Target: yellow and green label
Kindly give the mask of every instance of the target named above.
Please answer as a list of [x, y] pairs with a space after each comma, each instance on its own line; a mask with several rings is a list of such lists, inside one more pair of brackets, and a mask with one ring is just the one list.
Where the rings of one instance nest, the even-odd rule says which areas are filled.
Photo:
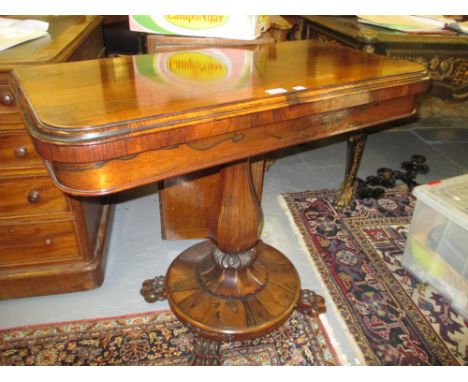
[[165, 15], [164, 18], [167, 22], [181, 28], [196, 30], [201, 30], [213, 28], [218, 27], [227, 23], [229, 17], [226, 15]]
[[228, 71], [226, 64], [216, 57], [211, 55], [200, 52], [183, 52], [179, 53], [173, 54], [167, 58], [166, 67], [168, 71], [181, 78], [191, 79], [201, 81], [217, 80], [223, 78], [227, 75]]

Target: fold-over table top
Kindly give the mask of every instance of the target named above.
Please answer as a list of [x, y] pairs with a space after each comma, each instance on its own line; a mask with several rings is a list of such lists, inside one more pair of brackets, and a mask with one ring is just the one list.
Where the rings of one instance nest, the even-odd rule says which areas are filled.
[[429, 83], [427, 74], [423, 66], [350, 49], [307, 41], [293, 41], [281, 43], [230, 48], [190, 48], [153, 54], [23, 68], [14, 71], [11, 84], [38, 152], [45, 160], [55, 183], [66, 192], [82, 195], [100, 195], [237, 160], [262, 154], [304, 142], [353, 131], [411, 115], [414, 111], [416, 94], [427, 90]]
[[211, 109], [224, 105], [229, 108], [243, 107], [251, 111], [265, 107], [281, 98], [297, 101], [313, 93], [329, 93], [346, 87], [352, 91], [354, 87], [383, 83], [381, 87], [387, 86], [394, 81], [414, 81], [426, 76], [422, 65], [394, 60], [345, 48], [323, 45], [308, 41], [295, 41], [259, 46], [255, 48], [224, 48], [188, 49], [180, 51], [154, 54], [24, 68], [14, 71], [21, 89], [41, 125], [69, 132], [75, 138], [80, 130], [83, 139], [94, 133], [105, 133], [114, 125], [136, 124], [140, 121], [173, 116], [173, 120], [181, 119], [194, 110]]
[[[309, 105], [321, 102], [320, 113], [376, 102], [421, 92], [429, 79], [423, 66], [337, 46], [332, 46], [311, 41], [290, 41], [279, 43], [254, 46], [217, 48], [189, 48], [152, 54], [22, 68], [15, 70], [12, 85], [19, 103], [27, 117], [29, 130], [41, 155], [47, 159], [68, 162], [90, 162], [96, 159], [110, 159], [162, 147], [167, 140], [162, 134], [171, 135], [170, 144], [186, 143], [183, 128], [191, 128], [190, 138], [204, 138], [220, 134], [220, 129], [210, 129], [212, 123], [224, 121], [223, 132], [233, 132], [264, 123], [278, 122], [302, 116], [292, 106]], [[82, 152], [63, 157], [68, 147]], [[120, 142], [119, 150], [114, 152], [113, 142]], [[95, 146], [107, 144], [98, 150]], [[87, 153], [81, 154], [86, 147]]]

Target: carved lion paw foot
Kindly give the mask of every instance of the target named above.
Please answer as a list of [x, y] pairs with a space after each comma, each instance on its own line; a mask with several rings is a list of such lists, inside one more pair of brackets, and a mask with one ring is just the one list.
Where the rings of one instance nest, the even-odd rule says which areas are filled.
[[157, 276], [152, 279], [148, 279], [144, 281], [141, 288], [140, 293], [144, 298], [147, 303], [152, 303], [158, 300], [163, 300], [167, 299], [166, 287], [165, 282], [165, 276]]
[[192, 354], [189, 360], [189, 364], [193, 366], [219, 366], [221, 363], [220, 348], [221, 342], [198, 336], [195, 336], [194, 341], [194, 346]]
[[325, 313], [326, 311], [325, 301], [323, 297], [310, 290], [306, 289], [302, 289], [300, 298], [296, 308], [303, 314], [307, 315], [311, 317], [316, 317], [320, 314]]

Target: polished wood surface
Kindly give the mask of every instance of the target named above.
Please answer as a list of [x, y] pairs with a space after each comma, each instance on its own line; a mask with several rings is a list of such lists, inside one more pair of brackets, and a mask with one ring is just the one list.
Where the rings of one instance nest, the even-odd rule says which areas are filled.
[[[36, 147], [58, 187], [71, 194], [93, 196], [106, 194], [196, 171], [220, 166], [213, 204], [208, 214], [209, 240], [191, 247], [174, 260], [167, 273], [164, 286], [159, 278], [144, 282], [142, 292], [148, 301], [167, 297], [174, 313], [205, 340], [199, 341], [193, 364], [219, 363], [218, 346], [213, 341], [251, 338], [266, 334], [286, 320], [296, 307], [306, 314], [317, 315], [324, 311], [323, 299], [311, 292], [302, 290], [296, 270], [283, 254], [259, 240], [263, 219], [251, 173], [250, 158], [282, 148], [339, 134], [360, 131], [367, 127], [414, 114], [417, 94], [427, 90], [429, 83], [426, 71], [420, 65], [394, 60], [349, 49], [304, 41], [297, 41], [251, 47], [195, 49], [26, 69], [15, 70], [12, 85]], [[56, 90], [45, 98], [44, 83]]]
[[[216, 192], [220, 170], [215, 167], [202, 171], [166, 179], [160, 183], [159, 200], [162, 238], [171, 240], [181, 239], [204, 238], [208, 237], [208, 227], [207, 223], [209, 207], [214, 203], [213, 196]], [[278, 27], [272, 28], [254, 40], [239, 40], [218, 38], [176, 36], [149, 34], [146, 37], [148, 53], [156, 53], [182, 49], [191, 50], [205, 47], [226, 47], [252, 45], [260, 45], [274, 42], [285, 41], [288, 31], [292, 27], [279, 17], [274, 17], [273, 20]], [[252, 174], [257, 194], [260, 201], [263, 185], [263, 174], [265, 166], [263, 160], [252, 161]], [[251, 55], [244, 55], [231, 55], [228, 59], [239, 61], [238, 56], [245, 58], [247, 66], [251, 59]]]
[[11, 132], [13, 133], [2, 134], [0, 142], [0, 160], [1, 166], [4, 172], [9, 171], [16, 173], [21, 170], [40, 167], [42, 166], [42, 160], [35, 150], [32, 141], [25, 131], [24, 133], [18, 132]]
[[[159, 193], [161, 228], [162, 239], [171, 240], [205, 238], [209, 237], [208, 222], [209, 211], [210, 211], [215, 202], [219, 179], [219, 167], [216, 167], [176, 177], [169, 178], [164, 180], [164, 184]], [[263, 185], [263, 181], [265, 162], [262, 158], [251, 161], [252, 178], [258, 200], [261, 201]]]
[[68, 199], [63, 197], [63, 193], [52, 184], [47, 176], [24, 176], [17, 178], [11, 177], [3, 180], [0, 184], [0, 219], [11, 216], [34, 215], [38, 214], [51, 213], [66, 212], [71, 210]]
[[177, 36], [153, 34], [148, 34], [146, 38], [147, 46], [147, 53], [157, 53], [162, 48], [172, 48], [180, 50], [181, 49], [189, 49], [211, 46], [219, 47], [220, 46], [239, 46], [254, 45], [266, 43], [275, 43], [275, 38], [269, 33], [263, 33], [261, 36], [254, 40], [243, 40], [222, 38], [204, 37]]
[[173, 311], [183, 322], [187, 322], [206, 335], [218, 340], [228, 335], [231, 339], [243, 339], [262, 335], [276, 328], [290, 316], [299, 298], [300, 284], [298, 276], [293, 266], [285, 256], [273, 248], [259, 241], [260, 231], [263, 224], [263, 216], [253, 184], [249, 162], [245, 160], [223, 167], [220, 172], [219, 189], [208, 223], [211, 240], [190, 248], [179, 256], [170, 266], [167, 276], [167, 289], [168, 299]]
[[[210, 123], [240, 115], [259, 114], [275, 122], [300, 117], [301, 105], [330, 99], [351, 106], [368, 103], [370, 94], [377, 93], [372, 101], [378, 101], [414, 93], [412, 86], [427, 78], [425, 70], [418, 64], [386, 59], [382, 57], [305, 41], [295, 41], [255, 47], [253, 51], [246, 49], [199, 49], [190, 54], [186, 51], [88, 61], [71, 64], [45, 65], [40, 67], [15, 70], [15, 78], [21, 83], [22, 93], [28, 95], [24, 102], [34, 107], [33, 123], [29, 129], [39, 145], [38, 150], [45, 158], [77, 162], [98, 161], [214, 135], [208, 125], [204, 132], [198, 126], [201, 122]], [[223, 55], [234, 54], [236, 50], [251, 57], [252, 66], [246, 68], [244, 59], [230, 69], [223, 64]], [[249, 125], [222, 126], [223, 132], [234, 132], [258, 124], [251, 119]], [[168, 130], [173, 137], [176, 131], [181, 135], [170, 140], [152, 141], [151, 135], [164, 135]], [[272, 114], [273, 110], [285, 108], [290, 113], [278, 118]], [[284, 87], [287, 93], [271, 95], [265, 91]], [[378, 90], [391, 88], [396, 93], [379, 95]], [[97, 143], [106, 150], [99, 154], [93, 145]], [[212, 81], [213, 76], [221, 76], [225, 81]], [[329, 101], [323, 112], [333, 110]], [[293, 90], [293, 86], [303, 86], [305, 90]], [[198, 135], [189, 128], [196, 124]], [[207, 81], [205, 77], [207, 70], [212, 72]], [[119, 139], [128, 143], [120, 148]], [[194, 62], [199, 57], [200, 63]], [[47, 91], [52, 87], [54, 92]]]
[[85, 221], [89, 219], [84, 213], [82, 204], [75, 207], [73, 216], [68, 219], [60, 220], [55, 216], [51, 218], [43, 216], [32, 221], [27, 218], [0, 221], [0, 299], [6, 299], [91, 290], [101, 285], [104, 279], [106, 237], [111, 219], [111, 206], [101, 205], [95, 205], [93, 215], [96, 219], [93, 224], [98, 230], [92, 235], [88, 235], [88, 226]]
[[0, 240], [0, 248], [2, 249], [0, 257], [0, 265], [7, 267], [12, 264], [31, 265], [68, 261], [76, 261], [82, 259], [76, 250], [77, 244], [72, 220], [61, 220], [63, 221], [25, 223], [21, 224], [12, 224], [0, 226], [2, 233]]
[[[49, 22], [48, 36], [25, 43], [0, 52], [0, 299], [79, 291], [95, 288], [102, 283], [104, 266], [104, 247], [109, 209], [99, 200], [78, 200], [64, 194], [53, 185], [24, 125], [16, 99], [8, 82], [12, 70], [18, 67], [102, 57], [103, 49], [100, 27], [101, 16], [14, 16], [18, 18], [40, 19]], [[51, 87], [45, 84], [48, 93], [52, 92]]]
[[[167, 289], [169, 302], [172, 310], [179, 319], [190, 324], [195, 331], [216, 340], [239, 340], [259, 337], [277, 328], [287, 320], [298, 303], [300, 292], [300, 281], [294, 266], [282, 253], [261, 241], [257, 242], [255, 248], [258, 253], [256, 261], [250, 268], [233, 274], [232, 278], [239, 277], [243, 283], [240, 294], [234, 297], [212, 292], [210, 286], [224, 276], [223, 274], [209, 274], [210, 279], [203, 284], [198, 281], [200, 276], [197, 269], [201, 263], [207, 268], [215, 269], [211, 256], [214, 246], [211, 241], [205, 241], [186, 250], [172, 263], [167, 275]], [[244, 276], [251, 273], [256, 277], [263, 275], [264, 278], [254, 293], [246, 294], [253, 287], [247, 283], [253, 282]], [[232, 289], [238, 289], [233, 285]]]
[[[294, 145], [352, 131], [414, 114], [415, 95], [401, 96], [397, 93], [398, 98], [392, 99], [385, 102], [374, 102], [372, 106], [364, 105], [336, 111], [314, 114], [316, 104], [303, 106], [313, 115], [275, 123], [264, 124], [260, 118], [255, 118], [261, 125], [234, 133], [222, 133], [218, 136], [190, 141], [185, 144], [174, 144], [159, 149], [146, 151], [138, 155], [114, 160], [100, 161], [92, 163], [67, 163], [46, 161], [47, 167], [57, 186], [67, 193], [81, 195], [103, 195], [149, 183], [251, 156], [269, 152]], [[219, 133], [211, 126], [200, 125], [201, 132]], [[423, 82], [410, 88], [412, 92], [421, 91], [427, 87]], [[245, 119], [233, 117], [238, 123], [247, 125], [252, 117], [248, 115]], [[180, 139], [177, 134], [167, 134], [168, 139]], [[325, 103], [329, 106], [334, 104], [328, 100], [320, 100], [318, 104]], [[351, 104], [359, 100], [357, 96], [348, 100]], [[100, 155], [99, 150], [95, 154]]]
[[347, 46], [374, 53], [418, 63], [425, 66], [432, 80], [431, 93], [446, 99], [462, 100], [468, 98], [468, 78], [466, 74], [468, 69], [468, 35], [463, 33], [454, 31], [443, 34], [431, 33], [405, 33], [358, 22], [357, 16], [302, 16], [306, 22], [305, 29], [306, 38]]
[[[56, 176], [56, 184], [66, 192], [87, 195], [105, 194], [242, 158], [264, 153], [294, 144], [356, 129], [413, 113], [414, 96], [428, 88], [428, 78], [421, 65], [393, 60], [348, 49], [302, 41], [260, 45], [253, 50], [239, 49], [242, 53], [252, 55], [251, 65], [246, 68], [244, 60], [230, 69], [222, 65], [219, 56], [233, 54], [236, 49], [198, 50], [187, 56], [187, 52], [126, 57], [15, 70], [15, 86], [28, 119], [29, 129], [39, 153], [49, 163], [49, 171]], [[219, 80], [206, 81], [203, 74], [207, 67], [224, 76]], [[285, 88], [287, 93], [272, 95], [265, 90]], [[44, 83], [52, 84], [55, 90], [45, 96]], [[122, 166], [129, 171], [119, 179], [116, 175]], [[202, 56], [201, 65], [194, 63], [195, 57]], [[167, 72], [165, 68], [172, 65], [175, 73]], [[305, 90], [293, 90], [294, 86], [303, 86]], [[146, 165], [148, 159], [153, 165]]]
[[49, 22], [48, 35], [38, 39], [14, 47], [1, 52], [0, 57], [0, 72], [5, 71], [9, 72], [12, 68], [26, 65], [34, 65], [68, 61], [72, 55], [79, 51], [83, 44], [89, 36], [93, 35], [102, 21], [102, 17], [98, 16], [42, 16], [38, 15], [30, 16], [19, 15], [10, 17], [17, 19], [30, 19], [41, 20]]

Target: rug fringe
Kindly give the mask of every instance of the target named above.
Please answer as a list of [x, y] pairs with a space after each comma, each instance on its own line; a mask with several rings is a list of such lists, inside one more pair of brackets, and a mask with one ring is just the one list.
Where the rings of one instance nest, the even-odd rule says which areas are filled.
[[[311, 264], [311, 268], [313, 273], [320, 284], [321, 290], [318, 294], [325, 298], [327, 308], [327, 312], [319, 317], [329, 336], [330, 341], [335, 349], [340, 362], [343, 365], [367, 365], [361, 350], [355, 341], [348, 329], [345, 322], [342, 318], [334, 303], [332, 298], [327, 289], [323, 281], [321, 276], [316, 267], [311, 256], [309, 255], [309, 251], [305, 242], [303, 236], [298, 227], [283, 195], [283, 194], [277, 196], [278, 203], [280, 207], [285, 213], [292, 229], [298, 240], [298, 242]], [[335, 332], [331, 326], [326, 316], [333, 314], [336, 318], [344, 332], [347, 333], [352, 348], [356, 355], [352, 363], [348, 360], [348, 356], [343, 352], [341, 344], [338, 341]]]

